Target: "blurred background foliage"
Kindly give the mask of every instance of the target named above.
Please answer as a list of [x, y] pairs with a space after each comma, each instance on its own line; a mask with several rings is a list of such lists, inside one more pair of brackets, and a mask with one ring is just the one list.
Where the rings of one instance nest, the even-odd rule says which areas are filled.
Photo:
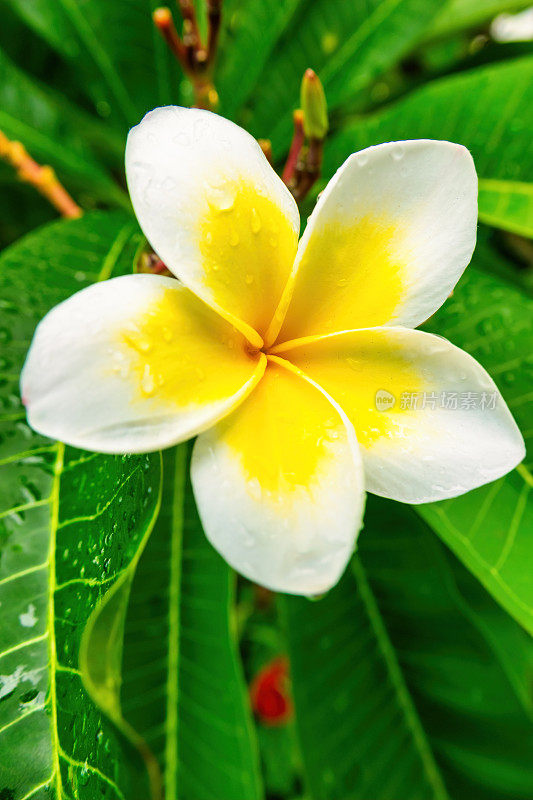
[[[273, 596], [237, 579], [205, 541], [187, 483], [187, 447], [165, 453], [162, 486], [155, 461], [60, 453], [26, 428], [16, 378], [36, 322], [50, 307], [91, 281], [128, 271], [144, 242], [132, 215], [124, 180], [123, 155], [127, 130], [155, 105], [192, 103], [191, 89], [151, 22], [152, 0], [0, 0], [0, 131], [23, 143], [37, 161], [49, 164], [86, 213], [79, 221], [59, 221], [44, 199], [0, 161], [0, 207], [1, 361], [0, 479], [7, 510], [0, 520], [0, 594], [11, 609], [32, 605], [57, 653], [37, 646], [31, 657], [42, 686], [17, 655], [28, 644], [6, 626], [0, 639], [1, 678], [0, 699], [0, 779], [0, 800], [147, 799], [157, 788], [153, 761], [158, 761], [166, 800], [531, 800], [533, 796], [533, 478], [527, 461], [509, 476], [455, 500], [414, 509], [371, 497], [358, 552], [339, 586], [318, 601]], [[280, 169], [289, 146], [302, 73], [310, 66], [322, 77], [331, 116], [322, 179], [303, 207], [304, 220], [322, 186], [351, 152], [382, 141], [426, 137], [459, 141], [472, 151], [480, 179], [480, 227], [474, 259], [451, 299], [426, 326], [474, 354], [494, 377], [528, 440], [532, 437], [533, 315], [533, 59], [531, 11], [520, 23], [500, 15], [522, 13], [529, 3], [518, 0], [225, 0], [215, 79], [222, 113], [272, 143], [275, 163]], [[27, 541], [39, 541], [56, 566], [37, 583], [23, 580], [8, 597], [4, 590], [23, 572], [38, 570]], [[57, 526], [105, 507], [107, 515], [95, 526], [72, 532], [70, 546], [57, 548]], [[91, 609], [115, 580], [117, 589], [88, 628], [80, 673], [77, 650]], [[48, 491], [56, 492], [56, 523], [31, 515], [51, 503]], [[139, 733], [149, 745], [148, 772], [132, 749]], [[82, 537], [97, 552], [71, 558]], [[157, 491], [164, 497], [153, 533], [146, 537], [157, 514]], [[198, 17], [205, 31], [205, 7], [197, 0]], [[103, 633], [116, 624], [115, 639], [107, 644]]]

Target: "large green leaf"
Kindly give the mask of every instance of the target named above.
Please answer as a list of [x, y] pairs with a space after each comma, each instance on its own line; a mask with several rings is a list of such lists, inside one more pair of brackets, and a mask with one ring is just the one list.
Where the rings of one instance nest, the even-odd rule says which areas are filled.
[[418, 138], [445, 139], [463, 144], [472, 151], [479, 176], [485, 178], [529, 182], [533, 181], [533, 140], [530, 134], [533, 123], [533, 57], [524, 57], [505, 63], [484, 67], [435, 81], [417, 90], [385, 110], [353, 121], [331, 138], [326, 147], [323, 175], [329, 177], [349, 154], [368, 146], [386, 141]]
[[123, 130], [137, 123], [142, 115], [152, 108], [176, 100], [176, 79], [180, 70], [151, 22], [151, 12], [158, 4], [150, 0], [121, 0], [111, 3], [101, 0], [12, 0], [12, 6], [31, 27], [65, 58], [79, 76], [80, 88], [92, 98], [96, 112]]
[[454, 499], [416, 507], [419, 513], [423, 516], [501, 604], [529, 631], [533, 633], [533, 586], [531, 582], [531, 531], [533, 527], [533, 476], [530, 471], [533, 431], [530, 424], [531, 380], [533, 373], [533, 302], [514, 288], [495, 277], [480, 273], [471, 265], [452, 296], [425, 327], [444, 336], [473, 355], [493, 376], [523, 432], [529, 453], [525, 463], [510, 474], [493, 483]]
[[216, 68], [216, 84], [221, 100], [219, 112], [225, 116], [233, 117], [250, 95], [265, 63], [277, 41], [298, 7], [302, 4], [302, 0], [280, 0], [273, 4], [258, 0], [231, 0], [223, 5], [223, 22]]
[[533, 183], [523, 183], [511, 181], [485, 179], [480, 182], [479, 189], [479, 217], [481, 221], [492, 226], [501, 228], [526, 237], [533, 237]]
[[184, 446], [164, 452], [164, 485], [162, 511], [139, 565], [133, 584], [126, 627], [122, 698], [124, 716], [144, 737], [161, 762], [167, 800], [258, 800], [262, 795], [257, 769], [257, 754], [238, 651], [233, 607], [235, 575], [206, 540], [198, 518], [188, 476], [188, 447]]
[[526, 800], [533, 794], [533, 704], [530, 687], [533, 658], [533, 640], [510, 619], [408, 506], [370, 497], [358, 556], [338, 587], [317, 603], [284, 597], [296, 712], [310, 799], [315, 800], [395, 800], [439, 797], [457, 800]]
[[91, 146], [100, 147], [104, 138], [108, 140], [107, 151], [111, 153], [115, 165], [122, 164], [122, 146], [112, 131], [106, 131], [102, 123], [72, 106], [63, 98], [58, 98], [40, 88], [10, 61], [0, 49], [0, 128], [9, 138], [22, 141], [32, 156], [38, 161], [51, 164], [68, 187], [80, 191], [98, 201], [105, 201], [124, 206], [129, 206], [128, 198], [98, 161]]
[[271, 138], [275, 148], [282, 152], [288, 148], [291, 131], [291, 111], [299, 104], [299, 87], [305, 69], [311, 67], [319, 73], [325, 87], [330, 108], [335, 108], [341, 103], [353, 98], [380, 75], [395, 64], [411, 48], [440, 6], [435, 0], [374, 0], [366, 3], [350, 3], [343, 0], [313, 0], [302, 5], [286, 29], [260, 77], [251, 102], [251, 117], [245, 116], [255, 136]]
[[0, 519], [0, 599], [2, 615], [0, 646], [0, 794], [12, 800], [49, 798], [91, 800], [104, 797], [146, 800], [148, 793], [142, 761], [123, 737], [118, 736], [83, 690], [78, 660], [81, 633], [100, 596], [132, 567], [138, 550], [148, 534], [157, 509], [160, 473], [158, 456], [102, 456], [74, 450], [41, 437], [28, 428], [18, 394], [18, 376], [35, 324], [51, 306], [93, 281], [131, 270], [133, 257], [142, 239], [134, 219], [122, 214], [94, 213], [76, 221], [55, 223], [35, 232], [5, 252], [0, 260], [2, 362], [0, 406], [0, 490], [3, 498]]
[[533, 262], [533, 247], [528, 240], [497, 230], [479, 225], [476, 246], [473, 262], [478, 269], [491, 273], [501, 279], [506, 283], [510, 283], [529, 296], [533, 296], [533, 271], [530, 266]]
[[526, 8], [530, 5], [530, 0], [448, 0], [442, 4], [442, 8], [426, 32], [426, 38], [437, 38], [449, 36], [466, 29], [473, 29], [491, 21], [499, 14], [514, 12]]
[[286, 596], [280, 599], [286, 623], [297, 727], [301, 748], [308, 795], [313, 800], [449, 800], [428, 741], [409, 692], [371, 589], [359, 562], [355, 562], [337, 586], [321, 600], [313, 604], [306, 599]]

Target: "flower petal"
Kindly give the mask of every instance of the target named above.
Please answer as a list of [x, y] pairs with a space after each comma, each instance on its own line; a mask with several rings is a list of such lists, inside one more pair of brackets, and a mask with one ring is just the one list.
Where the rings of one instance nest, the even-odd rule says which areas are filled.
[[343, 409], [354, 426], [362, 452], [367, 490], [376, 494], [409, 503], [427, 502], [455, 496], [500, 477], [516, 466], [524, 458], [524, 442], [514, 420], [490, 376], [471, 356], [440, 337], [399, 327], [356, 330], [295, 342], [281, 353], [324, 388]]
[[294, 269], [267, 340], [273, 341], [286, 312], [286, 317], [277, 340], [281, 342], [299, 337], [378, 325], [404, 325], [413, 328], [429, 317], [444, 302], [470, 260], [476, 241], [477, 197], [477, 179], [472, 158], [464, 147], [444, 141], [415, 140], [374, 146], [350, 156], [329, 183], [317, 203], [301, 241]]
[[264, 371], [266, 360], [263, 355], [252, 357], [245, 351], [247, 343], [243, 336], [174, 279], [142, 274], [119, 277], [84, 289], [50, 311], [37, 328], [21, 377], [21, 389], [30, 425], [40, 433], [76, 446], [102, 452], [123, 453], [155, 450], [187, 439], [212, 424], [233, 409], [253, 387]]
[[[291, 194], [269, 164], [255, 139], [232, 122], [207, 111], [170, 106], [153, 110], [129, 134], [126, 153], [126, 170], [132, 202], [141, 226], [155, 251], [173, 273], [200, 297], [234, 323], [239, 319], [262, 334], [271, 320], [293, 265], [299, 233], [299, 212]], [[253, 340], [253, 331], [243, 329]]]
[[198, 438], [193, 454], [192, 482], [200, 514], [207, 537], [230, 564], [250, 579], [271, 589], [296, 594], [310, 595], [327, 591], [339, 579], [353, 550], [362, 519], [364, 491], [359, 450], [353, 429], [343, 413], [320, 388], [299, 375], [296, 370], [281, 359], [270, 359], [265, 375], [251, 396], [235, 413]]

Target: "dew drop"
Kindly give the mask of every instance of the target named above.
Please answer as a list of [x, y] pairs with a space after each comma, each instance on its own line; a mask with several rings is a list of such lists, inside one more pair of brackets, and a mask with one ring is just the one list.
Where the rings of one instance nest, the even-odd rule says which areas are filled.
[[230, 246], [234, 247], [238, 246], [240, 240], [237, 232], [233, 227], [230, 231], [229, 242]]
[[230, 211], [233, 207], [235, 202], [235, 195], [227, 186], [211, 186], [207, 191], [207, 199], [210, 206], [216, 213], [222, 213]]
[[397, 161], [401, 160], [403, 158], [405, 150], [404, 152], [404, 146], [398, 144], [398, 145], [394, 146], [392, 150], [392, 158]]
[[251, 228], [253, 233], [256, 234], [261, 230], [262, 223], [259, 215], [256, 209], [252, 207], [251, 218]]
[[33, 604], [29, 604], [27, 611], [19, 615], [19, 620], [20, 624], [24, 627], [34, 627], [37, 621], [37, 618], [35, 614], [36, 609]]
[[141, 388], [143, 393], [147, 396], [149, 396], [153, 394], [155, 387], [154, 379], [152, 374], [151, 374], [149, 365], [146, 363], [143, 373], [141, 381]]
[[139, 352], [148, 353], [152, 347], [152, 342], [147, 338], [142, 335], [139, 331], [132, 328], [125, 333], [124, 336], [126, 342]]
[[247, 285], [251, 285], [253, 283], [254, 279], [253, 275], [249, 274], [248, 273], [245, 277], [245, 282]]

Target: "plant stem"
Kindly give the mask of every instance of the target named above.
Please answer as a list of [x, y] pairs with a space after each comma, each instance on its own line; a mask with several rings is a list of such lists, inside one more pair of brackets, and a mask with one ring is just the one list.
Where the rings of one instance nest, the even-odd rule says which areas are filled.
[[0, 133], [0, 157], [12, 166], [16, 171], [19, 178], [35, 187], [58, 211], [64, 218], [77, 218], [82, 216], [83, 212], [59, 181], [52, 167], [46, 165], [42, 166], [30, 157], [22, 143], [9, 140], [1, 130]]
[[293, 119], [294, 129], [292, 141], [287, 159], [282, 175], [282, 179], [286, 185], [290, 188], [295, 176], [296, 169], [301, 150], [304, 143], [303, 113], [300, 108], [293, 112]]
[[183, 20], [182, 37], [178, 33], [170, 10], [167, 6], [156, 9], [153, 14], [153, 21], [181, 66], [185, 74], [191, 82], [194, 94], [194, 107], [215, 110], [218, 104], [218, 95], [212, 80], [212, 76], [217, 49], [220, 28], [222, 0], [208, 0], [207, 7], [208, 30], [207, 47], [202, 43], [196, 13], [192, 0], [178, 0]]
[[323, 154], [323, 139], [311, 138], [307, 147], [302, 151], [301, 156], [297, 163], [293, 185], [291, 190], [296, 201], [299, 202], [305, 198], [316, 181], [320, 177]]

